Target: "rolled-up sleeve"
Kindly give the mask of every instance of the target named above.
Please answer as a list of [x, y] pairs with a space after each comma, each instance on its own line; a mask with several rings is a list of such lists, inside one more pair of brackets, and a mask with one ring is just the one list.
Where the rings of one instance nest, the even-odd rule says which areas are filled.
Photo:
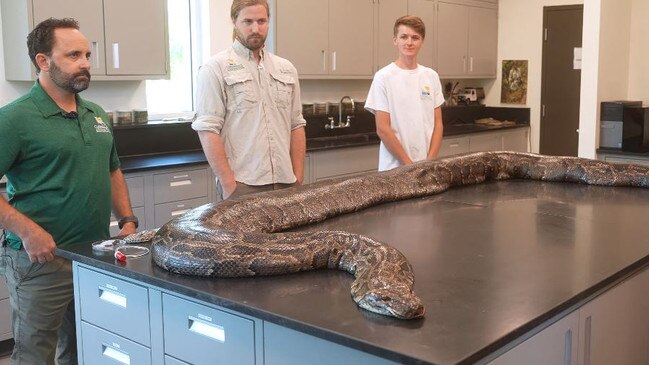
[[227, 100], [223, 83], [223, 79], [218, 66], [214, 61], [205, 65], [200, 68], [197, 77], [196, 120], [192, 124], [192, 128], [197, 131], [210, 131], [219, 134], [223, 126], [225, 118]]
[[291, 130], [306, 126], [306, 121], [303, 116], [302, 112], [301, 93], [299, 80], [297, 71], [291, 64], [293, 75], [295, 82], [292, 104], [291, 115]]

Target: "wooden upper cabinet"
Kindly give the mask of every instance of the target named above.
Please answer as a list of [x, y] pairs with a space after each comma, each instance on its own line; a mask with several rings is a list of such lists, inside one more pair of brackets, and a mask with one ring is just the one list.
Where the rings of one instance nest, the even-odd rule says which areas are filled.
[[410, 1], [396, 0], [381, 0], [378, 7], [377, 28], [377, 61], [375, 65], [376, 70], [386, 66], [397, 59], [398, 55], [397, 49], [393, 42], [394, 36], [393, 30], [395, 21], [401, 16], [408, 14], [408, 10]]
[[74, 7], [70, 0], [32, 0], [33, 8], [33, 17], [32, 28], [42, 21], [51, 17], [58, 18], [74, 18], [79, 22], [80, 30], [86, 37], [90, 43], [92, 52], [91, 61], [91, 75], [105, 75], [105, 56], [103, 55], [105, 47], [103, 25], [103, 0], [86, 0], [79, 2], [75, 2]]
[[373, 76], [373, 36], [374, 32], [373, 15], [373, 0], [276, 0], [276, 34], [275, 45], [276, 53], [292, 62], [301, 78], [332, 78], [359, 77], [365, 78]]
[[485, 7], [443, 2], [439, 2], [438, 11], [438, 26], [437, 30], [438, 42], [438, 71], [440, 76], [449, 78], [476, 77], [496, 77], [498, 24], [498, 13], [496, 7], [485, 2]]
[[426, 26], [426, 35], [423, 46], [418, 55], [418, 63], [420, 64], [437, 70], [437, 19], [436, 2], [432, 0], [408, 0], [408, 14], [420, 17]]
[[81, 32], [88, 38], [91, 50], [91, 73], [94, 80], [133, 80], [167, 78], [169, 74], [169, 66], [166, 0], [82, 0], [2, 0], [2, 24], [4, 39], [5, 74], [7, 80], [35, 80], [35, 72], [27, 56], [26, 36], [38, 23], [51, 17], [57, 18], [72, 17], [79, 22]]
[[106, 75], [166, 75], [168, 66], [167, 46], [168, 42], [166, 20], [166, 1], [158, 0], [104, 0], [103, 5], [105, 38], [106, 46]]
[[329, 66], [328, 58], [329, 48], [328, 44], [329, 12], [328, 1], [316, 0], [276, 0], [276, 29], [275, 50], [278, 55], [291, 61], [296, 68], [300, 77], [307, 75], [327, 75]]

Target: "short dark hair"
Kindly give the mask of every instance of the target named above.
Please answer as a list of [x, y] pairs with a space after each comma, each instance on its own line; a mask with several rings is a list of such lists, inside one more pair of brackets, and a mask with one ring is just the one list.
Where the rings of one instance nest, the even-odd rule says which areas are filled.
[[41, 53], [50, 56], [54, 45], [55, 39], [54, 34], [56, 29], [62, 28], [75, 29], [79, 29], [78, 21], [72, 18], [65, 18], [61, 19], [49, 18], [39, 23], [27, 36], [27, 44], [29, 57], [36, 68], [36, 72], [39, 73], [40, 69], [36, 61], [36, 54]]
[[425, 34], [426, 32], [424, 23], [420, 17], [407, 15], [401, 17], [397, 19], [394, 25], [394, 36], [396, 37], [398, 33], [398, 29], [400, 25], [408, 26], [409, 27], [422, 36], [422, 38], [425, 38]]

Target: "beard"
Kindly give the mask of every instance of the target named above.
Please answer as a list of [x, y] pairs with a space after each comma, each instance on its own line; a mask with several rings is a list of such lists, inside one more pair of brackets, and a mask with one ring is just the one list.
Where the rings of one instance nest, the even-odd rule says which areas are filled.
[[51, 62], [49, 73], [52, 80], [58, 87], [66, 91], [76, 94], [87, 89], [89, 86], [91, 76], [88, 70], [83, 70], [74, 74], [70, 74], [63, 71], [59, 68], [53, 60]]
[[267, 36], [257, 33], [259, 34], [250, 35], [246, 39], [239, 30], [235, 28], [236, 37], [239, 41], [243, 45], [250, 50], [255, 51], [263, 47]]

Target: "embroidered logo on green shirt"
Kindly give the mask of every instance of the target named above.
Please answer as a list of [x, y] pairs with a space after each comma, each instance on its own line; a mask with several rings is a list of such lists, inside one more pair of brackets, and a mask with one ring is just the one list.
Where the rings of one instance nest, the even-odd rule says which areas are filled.
[[110, 133], [110, 131], [108, 127], [106, 126], [101, 117], [94, 117], [96, 122], [95, 126], [94, 126], [97, 133]]

